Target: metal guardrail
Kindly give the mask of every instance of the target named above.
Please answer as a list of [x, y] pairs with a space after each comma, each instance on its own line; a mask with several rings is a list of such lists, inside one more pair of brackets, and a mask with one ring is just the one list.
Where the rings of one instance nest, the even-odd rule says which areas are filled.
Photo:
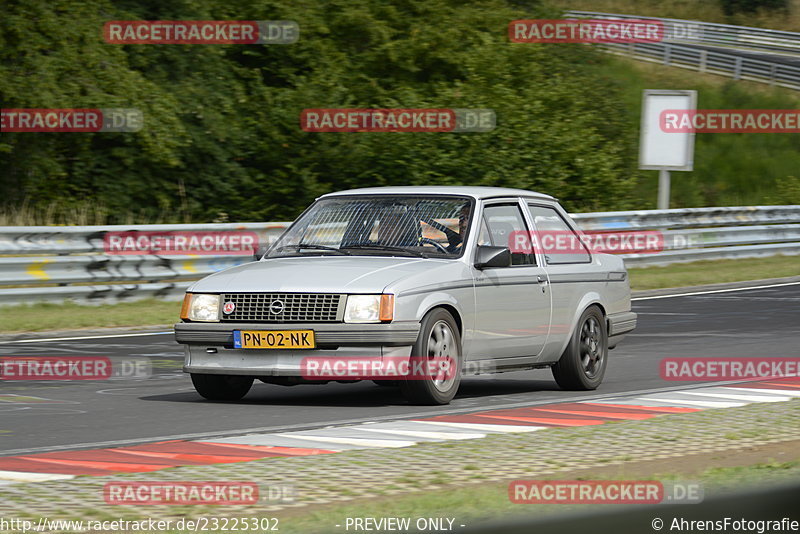
[[713, 23], [691, 20], [653, 17], [585, 11], [568, 11], [565, 16], [571, 18], [582, 18], [624, 20], [654, 20], [659, 21], [664, 25], [665, 33], [665, 41], [673, 43], [685, 43], [709, 45], [771, 52], [776, 51], [781, 52], [800, 53], [800, 33], [760, 28]]
[[729, 77], [735, 80], [746, 80], [800, 90], [800, 67], [788, 64], [757, 60], [749, 57], [665, 43], [629, 43], [623, 44], [608, 43], [599, 45], [608, 52], [655, 63]]
[[42, 226], [12, 226], [0, 227], [0, 255], [17, 254], [53, 254], [104, 253], [104, 237], [107, 232], [123, 232], [127, 231], [148, 232], [215, 231], [249, 231], [257, 234], [262, 245], [270, 243], [280, 235], [289, 223], [283, 222], [268, 222], [266, 223], [224, 223], [190, 224], [138, 225], [123, 226], [119, 225], [72, 227]]
[[[779, 51], [783, 53], [800, 54], [800, 33], [673, 19], [580, 11], [569, 11], [566, 17], [630, 20], [659, 20], [665, 25], [665, 40], [661, 42], [635, 43], [608, 43], [599, 45], [609, 52], [660, 64], [730, 77], [736, 80], [747, 80], [800, 90], [800, 66], [784, 62], [753, 58], [736, 52], [743, 49], [765, 52]], [[710, 50], [697, 45], [725, 47], [725, 50]]]
[[[71, 300], [94, 303], [116, 302], [151, 297], [162, 299], [179, 299], [192, 281], [229, 267], [251, 261], [253, 255], [111, 255], [104, 252], [104, 239], [108, 232], [170, 232], [247, 231], [257, 234], [260, 248], [272, 243], [289, 224], [285, 222], [225, 224], [64, 227], [0, 227], [0, 305]], [[800, 254], [800, 205], [781, 206], [731, 207], [632, 211], [574, 214], [573, 219], [586, 232], [624, 232], [642, 230], [659, 230], [663, 238], [663, 252], [621, 255], [628, 266], [661, 265], [710, 259], [743, 258], [783, 254]]]

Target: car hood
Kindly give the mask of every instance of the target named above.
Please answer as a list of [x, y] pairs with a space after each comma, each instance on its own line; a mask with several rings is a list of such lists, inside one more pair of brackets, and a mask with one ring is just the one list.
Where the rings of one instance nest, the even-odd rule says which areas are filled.
[[206, 277], [193, 285], [188, 291], [201, 292], [338, 292], [344, 293], [380, 292], [388, 285], [397, 280], [420, 273], [450, 261], [446, 260], [390, 257], [350, 256], [332, 256], [328, 255], [269, 259], [233, 267]]

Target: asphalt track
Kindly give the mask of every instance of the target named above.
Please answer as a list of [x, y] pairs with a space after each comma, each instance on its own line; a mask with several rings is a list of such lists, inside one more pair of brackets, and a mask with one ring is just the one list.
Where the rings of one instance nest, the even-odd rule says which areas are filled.
[[464, 378], [458, 397], [448, 406], [424, 407], [408, 405], [396, 390], [376, 386], [370, 382], [286, 387], [257, 383], [241, 402], [220, 404], [205, 402], [195, 393], [187, 376], [181, 372], [182, 350], [168, 333], [82, 339], [44, 340], [0, 343], [0, 356], [106, 356], [115, 361], [132, 358], [149, 358], [155, 373], [147, 379], [116, 379], [104, 381], [38, 382], [0, 381], [0, 456], [59, 450], [114, 446], [172, 439], [195, 439], [237, 435], [258, 431], [316, 428], [353, 422], [382, 421], [542, 403], [594, 399], [626, 392], [687, 388], [687, 382], [666, 382], [659, 377], [658, 364], [665, 357], [739, 356], [783, 357], [800, 355], [800, 282], [767, 287], [637, 299], [633, 308], [639, 315], [639, 328], [611, 353], [605, 381], [599, 390], [592, 392], [561, 392], [547, 370]]

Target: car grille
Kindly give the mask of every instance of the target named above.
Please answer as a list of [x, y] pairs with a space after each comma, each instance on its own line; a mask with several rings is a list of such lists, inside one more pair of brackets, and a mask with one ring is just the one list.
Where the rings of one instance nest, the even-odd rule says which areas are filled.
[[339, 322], [343, 321], [344, 306], [346, 301], [345, 295], [337, 294], [313, 293], [237, 293], [233, 294], [223, 294], [223, 303], [234, 302], [235, 310], [229, 314], [222, 313], [222, 322], [302, 323], [322, 323]]

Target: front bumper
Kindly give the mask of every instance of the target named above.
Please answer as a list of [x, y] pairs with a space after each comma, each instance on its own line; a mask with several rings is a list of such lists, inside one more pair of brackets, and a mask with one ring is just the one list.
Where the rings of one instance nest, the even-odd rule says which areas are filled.
[[[175, 340], [185, 346], [185, 358], [184, 371], [189, 373], [261, 376], [302, 376], [302, 358], [313, 357], [357, 358], [374, 357], [405, 357], [410, 355], [411, 347], [416, 341], [421, 324], [400, 322], [387, 324], [301, 323], [284, 324], [244, 323], [179, 323], [175, 325]], [[314, 330], [317, 348], [312, 350], [273, 350], [233, 349], [233, 330], [283, 330], [287, 329], [297, 330], [308, 329]]]

